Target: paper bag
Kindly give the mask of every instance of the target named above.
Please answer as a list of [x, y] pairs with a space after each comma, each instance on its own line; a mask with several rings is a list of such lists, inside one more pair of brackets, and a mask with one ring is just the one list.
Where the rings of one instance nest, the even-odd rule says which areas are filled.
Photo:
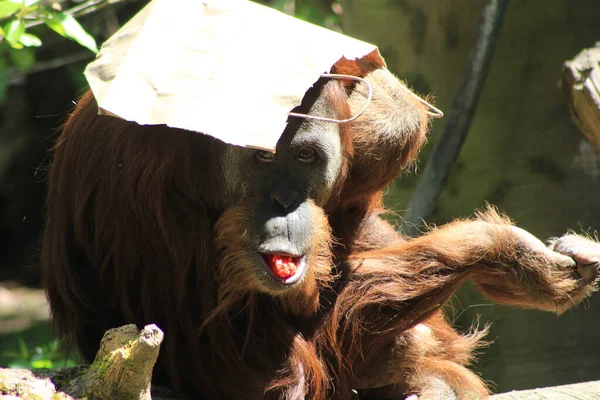
[[100, 112], [143, 124], [161, 124], [207, 134], [231, 144], [273, 151], [286, 125], [289, 111], [300, 104], [305, 93], [322, 74], [327, 72], [338, 62], [338, 72], [360, 76], [363, 65], [382, 67], [385, 63], [375, 46], [294, 18], [264, 6], [244, 0], [154, 0], [103, 45], [96, 60], [87, 67], [85, 74], [99, 106]]

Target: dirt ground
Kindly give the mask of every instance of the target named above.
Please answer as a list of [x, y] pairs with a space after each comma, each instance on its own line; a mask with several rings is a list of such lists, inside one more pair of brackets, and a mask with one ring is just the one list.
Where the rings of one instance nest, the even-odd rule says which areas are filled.
[[16, 286], [10, 283], [0, 282], [0, 336], [16, 333], [27, 329], [41, 322], [45, 322], [49, 320], [49, 312], [48, 305], [43, 290]]

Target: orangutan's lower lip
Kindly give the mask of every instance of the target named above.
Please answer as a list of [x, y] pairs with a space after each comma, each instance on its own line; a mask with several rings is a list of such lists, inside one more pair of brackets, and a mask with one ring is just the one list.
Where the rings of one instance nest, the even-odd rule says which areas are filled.
[[[306, 255], [298, 256], [294, 256], [283, 253], [271, 253], [269, 254], [259, 253], [260, 257], [261, 263], [271, 277], [280, 284], [287, 285], [292, 285], [301, 280], [306, 270]], [[274, 259], [287, 259], [289, 263], [290, 261], [293, 262], [293, 272], [290, 276], [290, 271], [286, 270], [282, 271], [277, 270], [273, 265]]]

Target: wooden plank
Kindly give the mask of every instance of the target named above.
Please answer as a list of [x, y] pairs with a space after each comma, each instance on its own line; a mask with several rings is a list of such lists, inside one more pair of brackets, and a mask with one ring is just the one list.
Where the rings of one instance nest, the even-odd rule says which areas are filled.
[[600, 396], [600, 381], [593, 381], [568, 385], [542, 388], [533, 390], [515, 391], [492, 396], [491, 395], [490, 400], [563, 400], [597, 400]]

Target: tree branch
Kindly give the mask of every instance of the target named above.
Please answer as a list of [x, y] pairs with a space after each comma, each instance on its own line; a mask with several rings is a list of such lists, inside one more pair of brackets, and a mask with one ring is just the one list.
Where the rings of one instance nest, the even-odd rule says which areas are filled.
[[78, 62], [87, 60], [91, 60], [96, 56], [89, 51], [85, 51], [60, 57], [45, 61], [37, 61], [34, 66], [23, 72], [16, 68], [12, 67], [5, 70], [5, 78], [8, 85], [16, 85], [21, 83], [25, 76], [35, 73], [62, 67], [68, 65]]
[[[64, 11], [65, 14], [70, 15], [74, 17], [79, 17], [93, 13], [101, 10], [109, 6], [126, 1], [138, 1], [136, 0], [89, 0], [79, 5]], [[26, 29], [44, 24], [44, 19], [37, 19], [26, 23]]]

